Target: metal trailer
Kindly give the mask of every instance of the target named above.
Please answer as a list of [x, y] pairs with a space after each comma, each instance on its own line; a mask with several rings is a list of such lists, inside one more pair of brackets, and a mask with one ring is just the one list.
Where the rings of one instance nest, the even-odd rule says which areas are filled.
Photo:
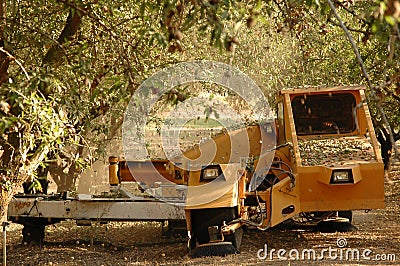
[[151, 221], [168, 222], [168, 227], [163, 233], [167, 235], [173, 235], [186, 233], [184, 206], [184, 199], [178, 199], [168, 198], [168, 202], [149, 196], [135, 196], [122, 188], [112, 187], [112, 191], [101, 195], [78, 194], [71, 197], [69, 192], [46, 195], [46, 194], [17, 194], [8, 206], [8, 218], [10, 221], [24, 225], [23, 232], [23, 242], [43, 241], [45, 226], [65, 220], [75, 220], [78, 225], [89, 225], [93, 222], [124, 221]]

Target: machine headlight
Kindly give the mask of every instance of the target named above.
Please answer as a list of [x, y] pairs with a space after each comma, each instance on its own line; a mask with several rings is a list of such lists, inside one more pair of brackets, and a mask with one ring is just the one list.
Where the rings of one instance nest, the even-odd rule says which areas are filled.
[[352, 172], [350, 168], [349, 170], [335, 170], [332, 172], [331, 181], [330, 183], [332, 184], [337, 183], [353, 183], [353, 181]]
[[219, 166], [214, 166], [216, 167], [209, 167], [202, 170], [202, 174], [201, 178], [204, 180], [213, 180], [217, 178], [221, 174], [221, 170]]

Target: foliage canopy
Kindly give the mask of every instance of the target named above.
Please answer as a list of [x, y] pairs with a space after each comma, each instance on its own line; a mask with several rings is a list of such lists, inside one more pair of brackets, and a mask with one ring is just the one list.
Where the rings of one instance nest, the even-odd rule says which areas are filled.
[[[230, 63], [252, 77], [264, 91], [272, 103], [276, 91], [282, 88], [311, 85], [318, 86], [365, 83], [359, 64], [347, 39], [327, 2], [315, 0], [278, 0], [256, 1], [216, 0], [159, 0], [147, 1], [71, 0], [9, 1], [1, 0], [0, 5], [0, 101], [1, 183], [2, 198], [4, 202], [26, 178], [42, 175], [51, 163], [56, 163], [66, 173], [73, 174], [83, 168], [102, 151], [101, 144], [115, 135], [126, 105], [134, 91], [144, 79], [159, 69], [177, 62], [198, 59], [206, 59]], [[370, 102], [371, 106], [383, 105], [396, 139], [400, 139], [400, 67], [398, 58], [400, 42], [399, 26], [400, 4], [398, 0], [334, 0], [335, 7], [355, 40], [379, 100]], [[383, 143], [388, 141], [388, 129], [374, 107], [375, 128], [380, 132]], [[182, 91], [175, 95], [175, 100], [187, 92]]]

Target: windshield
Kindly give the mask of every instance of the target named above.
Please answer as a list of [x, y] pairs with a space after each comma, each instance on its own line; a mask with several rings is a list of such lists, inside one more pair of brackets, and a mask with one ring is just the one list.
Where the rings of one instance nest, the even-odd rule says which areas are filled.
[[349, 93], [334, 94], [330, 93], [328, 94], [320, 94], [308, 95], [306, 94], [294, 97], [292, 101], [292, 107], [296, 130], [297, 135], [322, 134], [338, 134], [349, 133], [355, 130], [356, 125], [353, 112], [356, 105], [355, 97]]

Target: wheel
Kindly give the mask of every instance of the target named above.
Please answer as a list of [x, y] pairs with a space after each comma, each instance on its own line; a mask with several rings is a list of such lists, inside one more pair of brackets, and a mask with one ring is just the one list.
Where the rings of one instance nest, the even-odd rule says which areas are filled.
[[231, 242], [234, 247], [238, 250], [240, 248], [243, 235], [243, 228], [240, 228], [236, 230], [235, 231], [233, 234], [227, 235], [225, 237], [225, 241]]
[[243, 232], [241, 228], [237, 229], [234, 233], [224, 236], [224, 240], [218, 241], [210, 241], [209, 231], [209, 227], [218, 226], [218, 230], [224, 221], [228, 222], [238, 218], [237, 207], [227, 207], [225, 208], [201, 209], [191, 211], [191, 221], [192, 235], [188, 245], [190, 251], [193, 251], [191, 255], [195, 257], [210, 256], [224, 256], [228, 254], [239, 253]]
[[352, 217], [353, 219], [352, 211], [348, 210], [350, 211], [338, 211], [338, 216], [343, 218], [347, 218], [349, 221], [349, 223], [352, 223]]
[[196, 243], [197, 241], [195, 237], [196, 236], [190, 236], [190, 238], [188, 240], [187, 247], [189, 255], [191, 255], [192, 256], [196, 247]]
[[28, 244], [32, 242], [42, 243], [44, 239], [45, 235], [45, 225], [41, 224], [37, 225], [25, 225], [22, 231], [23, 239], [23, 243], [28, 243]]
[[[222, 226], [223, 221], [228, 222], [237, 218], [238, 216], [236, 207], [228, 207], [224, 208], [203, 209], [195, 210], [191, 210], [192, 231], [199, 244], [204, 244], [210, 241], [208, 230], [209, 226]], [[229, 238], [235, 242], [235, 243], [240, 244], [240, 241], [236, 241], [236, 237], [230, 237], [226, 236]], [[237, 245], [236, 248], [240, 248]]]
[[[321, 232], [327, 232], [325, 233], [336, 232], [347, 232], [356, 230], [356, 227], [351, 224], [352, 220], [352, 211], [337, 211], [338, 217], [331, 219], [327, 219], [322, 221], [317, 224], [317, 230]], [[349, 220], [348, 221], [344, 221], [340, 218], [344, 218]]]
[[184, 220], [169, 220], [171, 221], [167, 221], [167, 226], [166, 224], [165, 228], [163, 223], [163, 228], [162, 233], [163, 235], [169, 238], [179, 238], [186, 237], [187, 235], [186, 221]]
[[23, 243], [29, 243], [33, 242], [42, 243], [44, 239], [45, 235], [45, 229], [46, 225], [49, 225], [57, 223], [63, 220], [63, 219], [54, 218], [50, 219], [50, 218], [28, 217], [9, 217], [10, 221], [20, 224], [24, 226], [22, 232], [23, 239]]

